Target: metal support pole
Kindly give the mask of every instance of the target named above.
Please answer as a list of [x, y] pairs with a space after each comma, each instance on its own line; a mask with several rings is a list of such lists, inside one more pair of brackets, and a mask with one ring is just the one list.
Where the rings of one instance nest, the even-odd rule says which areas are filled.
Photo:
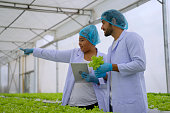
[[22, 58], [22, 93], [24, 93], [24, 83], [25, 71], [24, 67], [25, 69], [25, 64], [24, 66], [25, 62], [25, 59], [24, 61], [25, 57], [24, 55]]
[[22, 78], [21, 65], [21, 57], [19, 57], [19, 93], [22, 93]]
[[166, 0], [162, 0], [162, 8], [163, 22], [163, 28], [164, 42], [164, 46], [165, 56], [165, 60], [166, 74], [167, 89], [167, 93], [170, 93], [170, 67], [169, 62], [170, 64], [169, 59], [169, 48], [168, 41], [169, 43], [168, 36], [168, 26], [167, 22], [168, 24], [167, 17], [167, 1]]
[[38, 93], [39, 87], [39, 76], [38, 69], [39, 71], [38, 64], [38, 58], [36, 57], [34, 57], [34, 79], [35, 77], [34, 81], [35, 79], [34, 83], [35, 87], [34, 85], [35, 91], [35, 93]]
[[[59, 89], [58, 89], [59, 87], [58, 86], [59, 83], [58, 83], [59, 80], [58, 79], [59, 77], [58, 76], [60, 75], [58, 73], [59, 68], [58, 68], [58, 63], [56, 62], [56, 93], [58, 93], [59, 92]], [[58, 42], [56, 42], [56, 49], [58, 49]], [[56, 35], [55, 35], [56, 36]], [[56, 38], [56, 37], [55, 38]]]
[[7, 73], [8, 77], [8, 85], [6, 91], [5, 89], [5, 93], [10, 93], [10, 88], [9, 90], [10, 86], [10, 77], [9, 79], [10, 73], [10, 63], [8, 63], [8, 75]]
[[2, 93], [2, 89], [1, 80], [1, 64], [0, 66], [0, 93]]

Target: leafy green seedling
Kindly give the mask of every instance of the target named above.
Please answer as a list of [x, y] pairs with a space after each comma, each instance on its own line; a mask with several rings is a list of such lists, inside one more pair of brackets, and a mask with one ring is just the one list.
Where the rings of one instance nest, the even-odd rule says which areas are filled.
[[92, 58], [92, 60], [88, 65], [90, 66], [88, 67], [93, 67], [94, 71], [95, 70], [101, 65], [104, 64], [103, 57], [104, 56], [95, 57], [97, 56], [92, 56], [91, 60]]

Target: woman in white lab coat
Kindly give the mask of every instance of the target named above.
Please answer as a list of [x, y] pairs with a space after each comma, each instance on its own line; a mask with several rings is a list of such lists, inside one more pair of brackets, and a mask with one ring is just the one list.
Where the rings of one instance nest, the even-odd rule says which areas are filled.
[[105, 54], [99, 52], [95, 46], [100, 42], [97, 29], [94, 25], [90, 25], [82, 29], [79, 33], [79, 44], [80, 48], [74, 48], [76, 49], [62, 51], [58, 50], [48, 50], [39, 48], [29, 49], [20, 49], [23, 50], [25, 54], [33, 53], [34, 56], [37, 57], [57, 62], [60, 62], [69, 63], [69, 66], [67, 76], [63, 93], [62, 104], [62, 105], [66, 105], [75, 106], [82, 108], [91, 109], [98, 105], [100, 109], [103, 109], [103, 111], [106, 111], [105, 102], [105, 96], [106, 88], [103, 88], [102, 85], [103, 78], [97, 79], [99, 78], [95, 77], [94, 72], [92, 68], [89, 68], [89, 72], [90, 74], [83, 73], [82, 76], [86, 81], [86, 83], [75, 83], [75, 81], [70, 63], [75, 63], [75, 62], [79, 63], [90, 62], [92, 56], [103, 56], [105, 62], [106, 58]]

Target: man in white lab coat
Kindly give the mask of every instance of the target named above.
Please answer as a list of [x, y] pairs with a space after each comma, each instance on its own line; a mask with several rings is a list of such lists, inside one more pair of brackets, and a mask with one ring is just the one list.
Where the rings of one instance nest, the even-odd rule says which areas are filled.
[[107, 63], [105, 63], [98, 68], [95, 72], [95, 74], [98, 78], [103, 77], [101, 73], [103, 73], [108, 72], [107, 87], [107, 95], [108, 99], [107, 104], [107, 111], [111, 111], [114, 113], [147, 113], [147, 107], [148, 109], [147, 100], [147, 95], [145, 86], [144, 73], [144, 72], [146, 68], [146, 60], [144, 48], [144, 42], [142, 38], [137, 34], [133, 32], [127, 32], [126, 29], [128, 28], [128, 24], [124, 16], [118, 11], [113, 9], [107, 11], [103, 13], [101, 17], [102, 25], [101, 29], [104, 31], [105, 36], [109, 36], [111, 35], [114, 39], [114, 40], [108, 51], [107, 58]]

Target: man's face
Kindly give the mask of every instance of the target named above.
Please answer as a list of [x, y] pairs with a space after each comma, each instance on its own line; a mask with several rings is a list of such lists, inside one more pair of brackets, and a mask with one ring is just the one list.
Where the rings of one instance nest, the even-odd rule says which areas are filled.
[[81, 49], [81, 51], [85, 53], [86, 52], [88, 52], [91, 48], [92, 44], [85, 38], [81, 36], [79, 36], [79, 45]]
[[111, 35], [113, 31], [112, 26], [111, 24], [104, 20], [102, 20], [102, 24], [101, 28], [104, 32], [105, 37], [106, 36], [110, 36]]

